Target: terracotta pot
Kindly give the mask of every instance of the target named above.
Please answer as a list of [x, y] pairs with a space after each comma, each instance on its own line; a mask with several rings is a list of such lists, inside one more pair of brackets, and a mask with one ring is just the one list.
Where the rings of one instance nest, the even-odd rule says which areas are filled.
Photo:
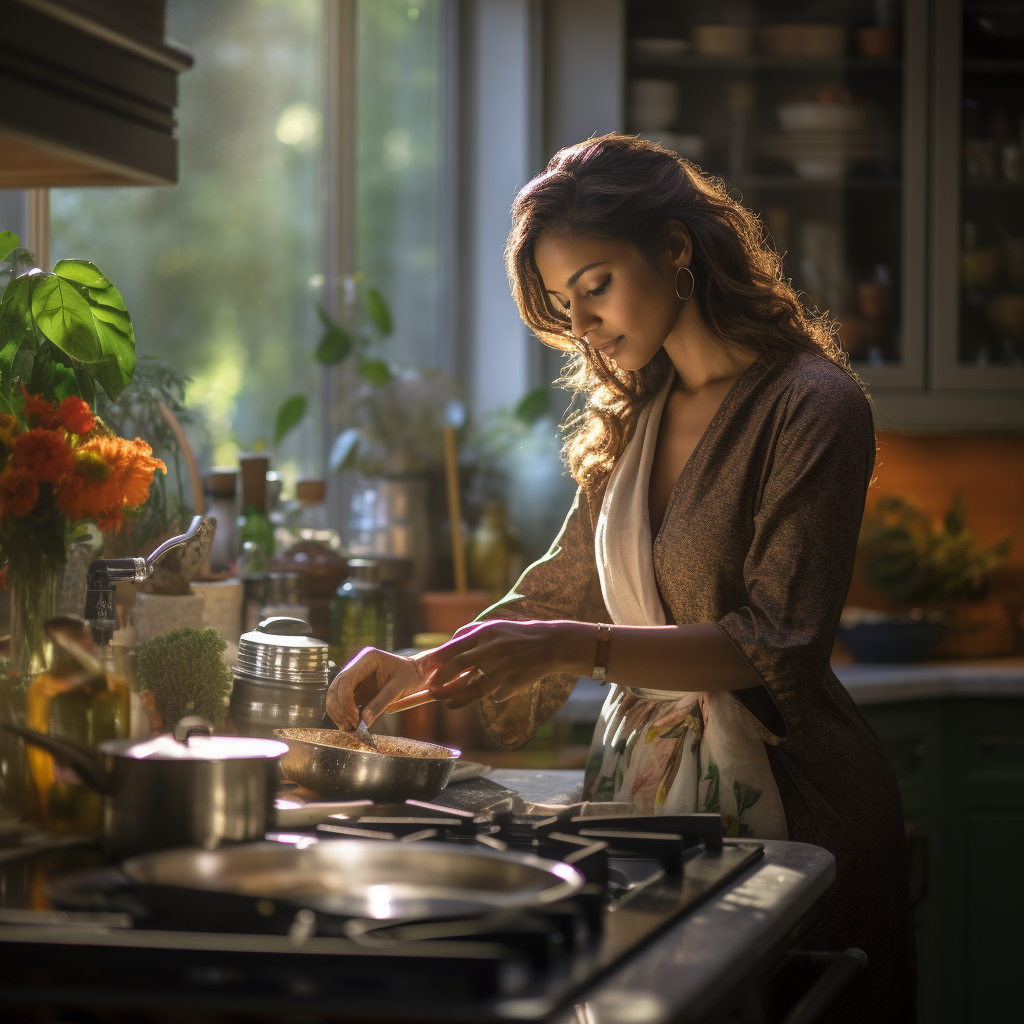
[[452, 635], [462, 626], [470, 622], [494, 601], [487, 591], [478, 591], [460, 593], [447, 591], [435, 592], [424, 592], [420, 594], [420, 605], [424, 628], [426, 632]]
[[942, 640], [933, 655], [939, 658], [978, 658], [1003, 656], [1013, 654], [1016, 646], [1016, 629], [1011, 612], [1005, 603], [999, 597], [990, 597], [984, 600], [950, 605], [945, 610], [945, 631]]
[[899, 29], [873, 26], [867, 26], [856, 29], [857, 52], [862, 56], [875, 59], [894, 58], [900, 56], [901, 44], [901, 33]]

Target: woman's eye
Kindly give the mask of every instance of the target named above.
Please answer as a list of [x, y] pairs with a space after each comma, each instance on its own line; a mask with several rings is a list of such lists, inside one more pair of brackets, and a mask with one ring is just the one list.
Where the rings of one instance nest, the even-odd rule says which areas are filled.
[[589, 296], [596, 296], [602, 294], [607, 288], [611, 280], [611, 275], [608, 275], [599, 286], [585, 293]]

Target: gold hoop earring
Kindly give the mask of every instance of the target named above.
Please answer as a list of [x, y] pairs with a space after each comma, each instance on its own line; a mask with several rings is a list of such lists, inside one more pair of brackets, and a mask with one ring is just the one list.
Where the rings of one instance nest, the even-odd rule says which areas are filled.
[[[679, 267], [676, 272], [674, 280], [674, 289], [678, 298], [683, 301], [687, 301], [692, 297], [695, 287], [695, 279], [688, 267]], [[691, 288], [688, 295], [684, 296], [680, 294], [678, 287], [678, 276], [681, 271], [686, 271], [690, 278], [691, 284]]]

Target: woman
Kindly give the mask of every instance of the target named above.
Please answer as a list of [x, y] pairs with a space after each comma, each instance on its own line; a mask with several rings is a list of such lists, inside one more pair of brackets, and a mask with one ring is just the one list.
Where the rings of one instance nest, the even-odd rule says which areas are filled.
[[828, 664], [848, 583], [876, 448], [869, 405], [825, 319], [805, 313], [753, 215], [729, 197], [723, 186], [661, 148], [630, 137], [604, 136], [561, 151], [517, 196], [505, 259], [522, 319], [545, 341], [571, 353], [564, 382], [590, 399], [565, 449], [580, 490], [550, 552], [526, 571], [512, 592], [447, 644], [415, 660], [365, 650], [336, 677], [328, 695], [328, 711], [343, 729], [374, 720], [392, 700], [427, 686], [455, 708], [480, 699], [486, 728], [503, 744], [519, 747], [562, 705], [578, 676], [604, 677], [612, 684], [595, 735], [584, 783], [584, 799], [626, 801], [639, 812], [721, 812], [729, 834], [794, 840], [823, 846], [836, 856], [837, 878], [821, 902], [826, 941], [832, 949], [857, 945], [871, 962], [835, 1020], [913, 1020], [912, 948], [901, 807], [895, 779], [877, 740]]

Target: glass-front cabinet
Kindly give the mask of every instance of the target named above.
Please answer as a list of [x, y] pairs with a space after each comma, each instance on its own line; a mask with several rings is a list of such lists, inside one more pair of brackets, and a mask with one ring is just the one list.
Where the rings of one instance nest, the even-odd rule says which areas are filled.
[[809, 307], [829, 312], [858, 370], [878, 397], [883, 426], [918, 428], [1024, 427], [1024, 3], [1018, 0], [629, 0], [624, 5], [624, 129], [660, 142], [723, 180], [763, 221], [793, 283]]
[[935, 387], [1004, 390], [1024, 387], [1024, 74], [1024, 2], [1014, 0], [936, 0], [936, 70], [933, 121], [934, 178], [932, 204], [934, 290], [930, 298], [937, 345], [930, 383]]

